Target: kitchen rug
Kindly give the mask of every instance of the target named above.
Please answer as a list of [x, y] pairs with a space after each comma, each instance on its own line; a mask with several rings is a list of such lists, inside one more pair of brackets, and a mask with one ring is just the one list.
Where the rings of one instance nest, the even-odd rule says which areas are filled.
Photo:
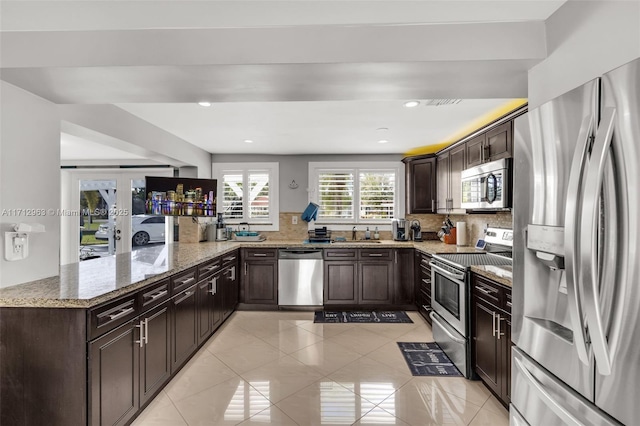
[[463, 376], [436, 342], [426, 343], [415, 343], [397, 342], [400, 349], [413, 376]]
[[404, 311], [319, 311], [315, 311], [314, 323], [413, 323], [413, 322]]

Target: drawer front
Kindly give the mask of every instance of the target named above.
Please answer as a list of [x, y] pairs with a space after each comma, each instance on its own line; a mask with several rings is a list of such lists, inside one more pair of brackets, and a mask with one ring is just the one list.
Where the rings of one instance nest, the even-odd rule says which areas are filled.
[[277, 258], [277, 249], [255, 249], [244, 249], [244, 257], [248, 259], [267, 259], [271, 260]]
[[175, 275], [171, 277], [171, 286], [172, 296], [196, 283], [197, 279], [197, 269], [198, 268], [194, 267]]
[[201, 280], [207, 278], [211, 276], [220, 270], [222, 266], [222, 259], [223, 258], [219, 257], [206, 262], [205, 262], [197, 266], [198, 272], [198, 279]]
[[487, 302], [492, 304], [499, 308], [504, 309], [504, 288], [500, 285], [477, 275], [474, 275], [472, 290], [475, 296], [486, 301]]
[[511, 289], [506, 289], [505, 288], [504, 293], [505, 299], [504, 297], [505, 302], [504, 306], [504, 310], [511, 315], [512, 309], [512, 293]]
[[388, 261], [394, 259], [393, 253], [393, 249], [359, 249], [359, 258], [361, 259], [374, 260], [378, 259], [379, 260], [383, 260]]
[[89, 311], [90, 323], [90, 340], [94, 339], [135, 318], [138, 314], [137, 294], [133, 294], [124, 298], [113, 301], [93, 309]]
[[[239, 255], [239, 251], [237, 250], [226, 254], [221, 257], [222, 267], [224, 267], [228, 265], [233, 263], [237, 263]], [[276, 252], [274, 248], [272, 252], [275, 259]], [[260, 249], [259, 252], [264, 252], [264, 249]]]
[[139, 293], [139, 306], [142, 306], [141, 313], [160, 304], [169, 299], [170, 295], [170, 280], [168, 277], [167, 279], [143, 289]]
[[324, 249], [324, 258], [327, 259], [339, 260], [342, 259], [357, 259], [357, 253], [355, 249]]

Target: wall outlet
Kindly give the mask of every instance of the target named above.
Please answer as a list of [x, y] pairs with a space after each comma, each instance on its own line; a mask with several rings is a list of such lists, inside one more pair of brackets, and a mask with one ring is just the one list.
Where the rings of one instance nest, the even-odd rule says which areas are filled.
[[298, 223], [298, 217], [294, 215], [293, 217], [292, 215], [292, 223], [293, 225], [297, 225]]
[[29, 253], [28, 234], [24, 233], [12, 232], [5, 232], [5, 256], [4, 256], [7, 261], [15, 261], [25, 259]]

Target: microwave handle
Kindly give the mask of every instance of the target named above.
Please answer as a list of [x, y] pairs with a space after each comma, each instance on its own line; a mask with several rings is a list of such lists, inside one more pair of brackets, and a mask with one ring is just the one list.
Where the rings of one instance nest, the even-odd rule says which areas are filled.
[[481, 187], [481, 195], [480, 200], [484, 202], [484, 201], [488, 201], [487, 197], [488, 193], [488, 181], [487, 177], [482, 176], [484, 177], [480, 177]]
[[[491, 173], [487, 176], [486, 181], [486, 196], [487, 200], [491, 205], [497, 198], [497, 179], [495, 175], [496, 174]], [[490, 177], [493, 182], [493, 195], [491, 199], [489, 197], [489, 183]]]

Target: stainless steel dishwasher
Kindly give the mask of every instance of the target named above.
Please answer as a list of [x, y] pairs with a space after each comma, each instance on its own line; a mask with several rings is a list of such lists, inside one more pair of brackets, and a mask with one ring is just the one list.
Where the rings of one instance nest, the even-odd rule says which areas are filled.
[[308, 249], [288, 248], [279, 250], [278, 271], [278, 305], [283, 306], [323, 306], [323, 256], [322, 249]]

